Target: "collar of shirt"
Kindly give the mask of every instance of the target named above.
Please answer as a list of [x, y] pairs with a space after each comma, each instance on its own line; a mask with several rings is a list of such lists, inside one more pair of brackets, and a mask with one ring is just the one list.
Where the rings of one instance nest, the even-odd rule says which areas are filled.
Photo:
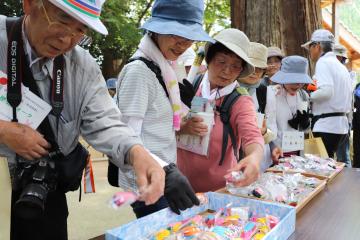
[[336, 57], [336, 55], [332, 52], [328, 52], [326, 53], [321, 57], [326, 57], [324, 58], [331, 57]]
[[231, 93], [235, 88], [239, 86], [237, 81], [235, 81], [232, 83], [222, 88], [217, 88], [210, 90], [210, 82], [208, 78], [208, 72], [206, 72], [203, 78], [203, 80], [201, 84], [201, 91], [202, 97], [206, 98], [209, 100], [213, 100], [218, 99]]

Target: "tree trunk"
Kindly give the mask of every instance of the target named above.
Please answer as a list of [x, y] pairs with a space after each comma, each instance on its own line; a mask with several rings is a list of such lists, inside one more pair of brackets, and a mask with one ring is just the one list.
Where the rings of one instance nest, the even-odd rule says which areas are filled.
[[280, 13], [281, 25], [281, 31], [284, 38], [282, 42], [281, 47], [287, 55], [298, 55], [307, 56], [307, 51], [300, 46], [309, 40], [313, 31], [321, 27], [321, 15], [320, 0], [281, 0], [282, 15]]
[[287, 56], [295, 54], [305, 56], [308, 54], [301, 48], [301, 44], [309, 40], [312, 32], [321, 26], [321, 15], [320, 0], [231, 0], [231, 14], [232, 26], [245, 32], [251, 41], [259, 42], [267, 46], [277, 46], [281, 48]]

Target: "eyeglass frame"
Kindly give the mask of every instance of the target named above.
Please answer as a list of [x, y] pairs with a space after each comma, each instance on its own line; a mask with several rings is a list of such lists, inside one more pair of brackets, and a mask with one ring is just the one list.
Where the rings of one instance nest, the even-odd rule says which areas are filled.
[[170, 37], [176, 41], [176, 45], [179, 46], [183, 46], [187, 47], [191, 46], [194, 42], [193, 40], [187, 39], [183, 37], [171, 34], [169, 34]]
[[[243, 62], [240, 64], [242, 66], [238, 67], [234, 65], [236, 64], [230, 64], [223, 60], [223, 63], [218, 62], [220, 61], [217, 56], [214, 56], [213, 60], [215, 65], [220, 68], [225, 69], [229, 66], [229, 68], [232, 74], [233, 73], [238, 72], [239, 70], [240, 74], [243, 69], [244, 69]], [[234, 66], [239, 69], [235, 69], [231, 67], [235, 67]]]
[[41, 9], [42, 7], [46, 20], [47, 18], [48, 24], [48, 28], [49, 30], [50, 26], [55, 24], [59, 25], [67, 30], [68, 33], [66, 34], [64, 30], [65, 35], [71, 35], [69, 36], [73, 39], [75, 39], [79, 38], [79, 40], [77, 42], [78, 45], [88, 45], [92, 42], [92, 38], [84, 33], [74, 33], [74, 30], [73, 30], [65, 24], [58, 21], [51, 21], [44, 4], [43, 0], [41, 0]]

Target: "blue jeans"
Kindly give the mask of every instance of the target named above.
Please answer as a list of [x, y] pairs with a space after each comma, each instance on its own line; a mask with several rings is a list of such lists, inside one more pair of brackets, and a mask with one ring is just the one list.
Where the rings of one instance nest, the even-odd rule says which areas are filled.
[[350, 133], [346, 135], [339, 144], [336, 153], [337, 161], [342, 162], [346, 164], [346, 167], [351, 168], [350, 151], [350, 144], [349, 140], [350, 136]]
[[131, 204], [133, 211], [138, 219], [139, 218], [140, 218], [148, 215], [168, 207], [168, 204], [164, 196], [162, 196], [157, 202], [151, 205], [145, 205], [145, 203], [141, 201], [137, 201]]

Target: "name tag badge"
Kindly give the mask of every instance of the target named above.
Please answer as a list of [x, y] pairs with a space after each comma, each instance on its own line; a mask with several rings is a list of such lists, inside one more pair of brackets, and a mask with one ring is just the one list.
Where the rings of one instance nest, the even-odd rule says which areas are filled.
[[297, 151], [305, 149], [304, 148], [304, 132], [294, 131], [284, 131], [282, 137], [282, 150], [285, 152]]
[[[36, 130], [40, 124], [49, 113], [52, 107], [49, 104], [33, 93], [26, 87], [23, 84], [21, 88], [22, 94], [22, 100], [20, 104], [17, 108], [17, 116], [19, 123], [27, 125]], [[0, 120], [11, 121], [13, 117], [12, 108], [7, 101], [7, 81], [2, 80], [6, 78], [6, 74], [0, 71], [1, 82], [0, 83]]]

